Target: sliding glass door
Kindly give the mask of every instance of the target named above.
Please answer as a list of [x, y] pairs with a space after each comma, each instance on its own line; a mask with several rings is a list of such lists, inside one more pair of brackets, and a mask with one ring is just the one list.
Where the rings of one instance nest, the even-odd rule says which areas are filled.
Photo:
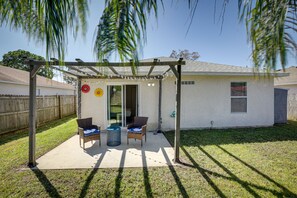
[[107, 109], [107, 114], [108, 124], [114, 126], [122, 126], [122, 86], [120, 85], [110, 85], [112, 86], [107, 86]]
[[137, 99], [138, 92], [138, 86], [136, 85], [108, 85], [107, 88], [107, 116], [108, 124], [112, 126], [125, 126], [133, 121], [133, 117], [138, 115], [138, 97]]

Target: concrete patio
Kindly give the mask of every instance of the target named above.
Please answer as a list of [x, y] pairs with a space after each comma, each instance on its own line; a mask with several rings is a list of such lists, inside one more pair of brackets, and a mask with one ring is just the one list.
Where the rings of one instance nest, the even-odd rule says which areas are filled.
[[174, 151], [167, 140], [161, 132], [156, 135], [150, 132], [147, 133], [147, 142], [143, 142], [142, 148], [139, 140], [129, 139], [129, 145], [127, 145], [127, 134], [126, 130], [122, 130], [121, 135], [121, 145], [113, 147], [107, 146], [107, 136], [106, 132], [101, 132], [101, 147], [99, 147], [99, 141], [88, 142], [85, 146], [85, 150], [82, 149], [79, 144], [79, 138], [77, 134], [68, 140], [44, 155], [37, 160], [37, 168], [42, 169], [69, 169], [92, 168], [108, 168], [131, 167], [150, 167], [174, 165], [173, 161], [174, 155]]

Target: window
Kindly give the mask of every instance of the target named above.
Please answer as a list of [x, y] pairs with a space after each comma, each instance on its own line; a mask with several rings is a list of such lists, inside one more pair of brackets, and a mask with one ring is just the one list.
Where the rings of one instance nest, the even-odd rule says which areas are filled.
[[245, 82], [231, 82], [231, 112], [247, 112], [247, 83]]

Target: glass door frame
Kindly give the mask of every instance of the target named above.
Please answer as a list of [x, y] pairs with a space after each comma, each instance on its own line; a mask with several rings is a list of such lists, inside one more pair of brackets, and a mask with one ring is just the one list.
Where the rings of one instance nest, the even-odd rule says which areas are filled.
[[137, 86], [136, 87], [136, 94], [135, 92], [136, 100], [136, 108], [135, 112], [136, 116], [138, 115], [139, 111], [139, 83], [128, 84], [126, 83], [111, 83], [106, 85], [106, 114], [104, 115], [107, 115], [106, 120], [106, 122], [108, 126], [111, 124], [110, 121], [110, 88], [107, 87], [114, 86], [121, 86], [121, 127], [125, 127], [126, 125], [126, 86], [133, 85]]

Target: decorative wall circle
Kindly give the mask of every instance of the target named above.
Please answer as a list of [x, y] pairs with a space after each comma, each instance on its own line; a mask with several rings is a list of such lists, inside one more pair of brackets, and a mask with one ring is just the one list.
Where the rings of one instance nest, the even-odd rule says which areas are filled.
[[88, 93], [90, 90], [90, 86], [88, 84], [84, 84], [81, 88], [82, 92], [84, 93]]
[[96, 90], [95, 88], [94, 95], [98, 97], [104, 96], [103, 95], [103, 90], [101, 88], [97, 88]]

